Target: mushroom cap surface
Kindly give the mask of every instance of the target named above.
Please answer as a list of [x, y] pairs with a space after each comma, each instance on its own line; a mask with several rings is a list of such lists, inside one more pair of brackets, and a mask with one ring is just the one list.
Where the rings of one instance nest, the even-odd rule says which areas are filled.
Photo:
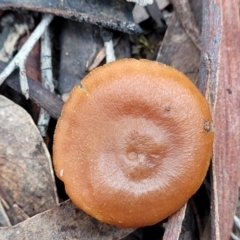
[[73, 89], [68, 100], [64, 106], [54, 134], [53, 159], [56, 174], [64, 183], [67, 194], [76, 205], [90, 215], [104, 222], [123, 227], [137, 227], [151, 225], [164, 219], [182, 207], [193, 194], [198, 190], [204, 179], [209, 166], [212, 151], [213, 135], [211, 128], [212, 120], [208, 104], [197, 88], [185, 75], [173, 68], [157, 62], [146, 60], [124, 59], [107, 64], [94, 70], [85, 77], [81, 83], [83, 87], [77, 86]]

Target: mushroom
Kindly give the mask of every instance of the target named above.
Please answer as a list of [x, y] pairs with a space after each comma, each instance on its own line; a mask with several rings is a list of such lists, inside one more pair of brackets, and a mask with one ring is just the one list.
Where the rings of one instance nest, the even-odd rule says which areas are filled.
[[212, 121], [208, 104], [197, 88], [184, 74], [173, 68], [157, 62], [146, 60], [124, 59], [107, 64], [92, 71], [82, 81], [81, 86], [75, 86], [64, 106], [54, 134], [53, 158], [56, 175], [64, 182], [66, 191], [73, 203], [90, 215], [104, 222], [123, 227], [137, 227], [151, 225], [164, 219], [182, 207], [193, 194], [198, 190], [204, 179], [209, 166], [212, 151], [213, 135], [211, 128]]

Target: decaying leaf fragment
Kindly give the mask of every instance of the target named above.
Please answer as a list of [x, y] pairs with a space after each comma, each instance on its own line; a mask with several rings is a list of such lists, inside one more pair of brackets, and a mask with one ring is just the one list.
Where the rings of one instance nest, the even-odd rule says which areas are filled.
[[11, 239], [18, 240], [33, 240], [46, 239], [44, 240], [53, 239], [69, 239], [73, 240], [76, 239], [110, 240], [115, 239], [113, 240], [121, 239], [125, 236], [132, 232], [134, 229], [127, 228], [123, 229], [117, 227], [102, 223], [91, 217], [79, 209], [74, 206], [71, 201], [68, 200], [60, 205], [53, 208], [45, 212], [27, 220], [13, 227], [5, 228], [0, 229], [0, 236], [1, 240], [7, 240]]

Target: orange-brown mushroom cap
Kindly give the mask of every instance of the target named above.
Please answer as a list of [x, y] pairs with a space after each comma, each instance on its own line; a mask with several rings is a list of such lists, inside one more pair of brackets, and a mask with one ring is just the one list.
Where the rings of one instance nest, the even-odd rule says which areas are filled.
[[94, 70], [83, 79], [82, 84], [83, 88], [75, 86], [63, 108], [62, 113], [57, 125], [54, 137], [53, 157], [56, 174], [65, 184], [66, 191], [72, 201], [87, 213], [104, 222], [123, 227], [137, 227], [155, 224], [179, 209], [199, 188], [206, 174], [209, 165], [212, 149], [213, 133], [209, 127], [212, 122], [208, 104], [199, 91], [187, 77], [178, 71], [168, 66], [156, 62], [145, 60], [125, 59], [107, 64]]

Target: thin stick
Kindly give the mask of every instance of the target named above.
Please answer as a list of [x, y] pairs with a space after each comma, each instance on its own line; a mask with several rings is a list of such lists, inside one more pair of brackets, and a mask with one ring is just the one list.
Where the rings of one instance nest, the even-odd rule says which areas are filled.
[[108, 63], [116, 60], [115, 55], [113, 41], [112, 42], [113, 33], [110, 31], [106, 29], [102, 29], [101, 33], [102, 39], [103, 39], [106, 52], [106, 62]]
[[0, 202], [0, 224], [5, 227], [7, 227], [11, 226], [11, 223], [6, 213], [1, 201]]
[[30, 218], [23, 210], [23, 209], [19, 207], [20, 206], [15, 203], [13, 206], [14, 209], [16, 210], [17, 214], [24, 218], [25, 220]]
[[[94, 69], [98, 66], [99, 66], [102, 61], [103, 61], [106, 56], [106, 48], [104, 45], [104, 47], [100, 49], [100, 50], [97, 54], [95, 58], [91, 64], [90, 66], [86, 66], [86, 67], [88, 71], [92, 71]], [[122, 37], [122, 35], [114, 39], [113, 40], [113, 47], [115, 47], [119, 42]]]
[[10, 208], [10, 207], [3, 197], [2, 198], [0, 194], [0, 202], [1, 202], [3, 207], [7, 210], [11, 209]]
[[[49, 28], [47, 27], [42, 37], [41, 46], [41, 73], [42, 83], [44, 87], [52, 92], [54, 92], [53, 76], [52, 69], [52, 57], [51, 44]], [[45, 110], [41, 107], [38, 122], [38, 128], [42, 136], [44, 137], [46, 136], [50, 118], [50, 114]]]
[[106, 62], [108, 63], [116, 60], [114, 49], [114, 47], [112, 39], [106, 42], [104, 42], [104, 44], [106, 51]]

